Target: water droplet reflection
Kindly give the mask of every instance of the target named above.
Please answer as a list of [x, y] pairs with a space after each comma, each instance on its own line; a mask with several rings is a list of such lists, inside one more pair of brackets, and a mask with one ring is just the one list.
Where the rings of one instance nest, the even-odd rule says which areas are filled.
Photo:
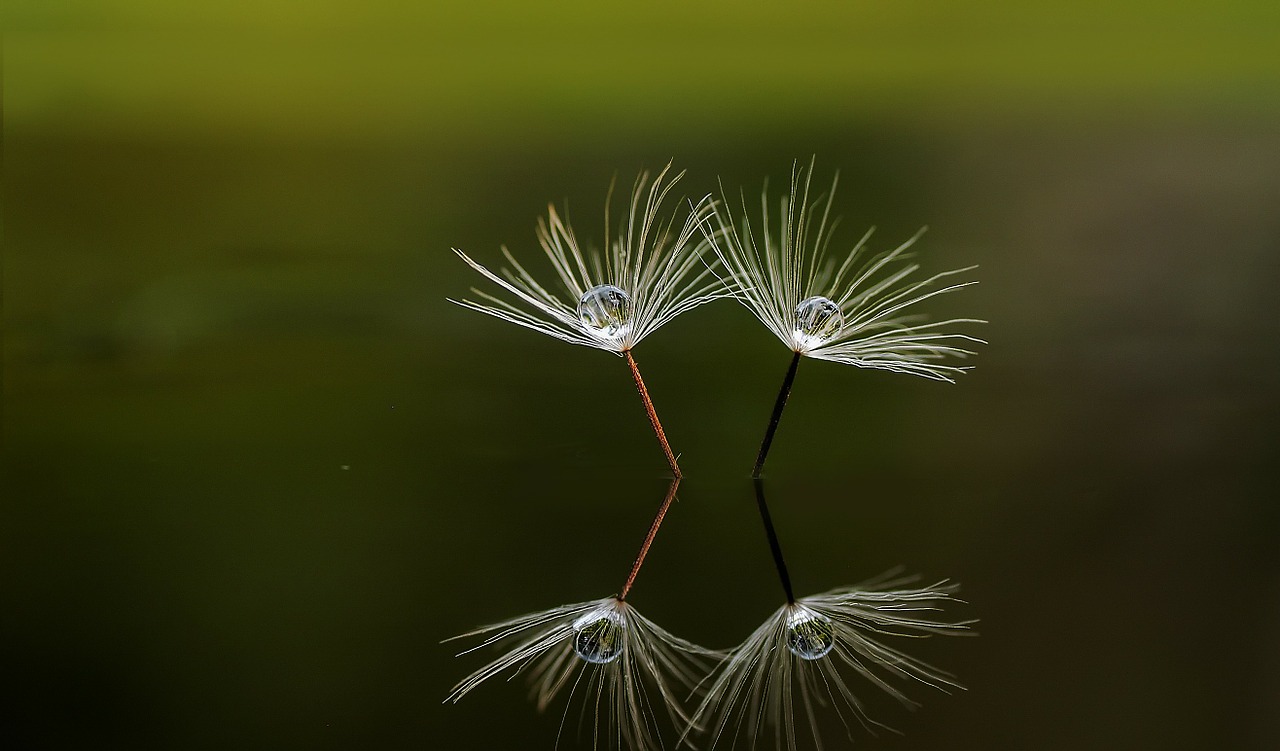
[[788, 617], [786, 636], [787, 646], [792, 653], [805, 660], [816, 660], [825, 656], [833, 649], [835, 643], [834, 628], [830, 619], [806, 609], [798, 609]]
[[623, 650], [625, 625], [621, 615], [611, 611], [595, 611], [580, 618], [575, 624], [574, 650], [579, 657], [588, 663], [601, 664], [612, 662], [620, 656]]
[[801, 301], [796, 308], [796, 320], [795, 329], [796, 333], [806, 338], [815, 339], [819, 342], [830, 339], [840, 332], [844, 325], [844, 317], [838, 305], [829, 298], [822, 296], [814, 296]]
[[577, 313], [581, 321], [602, 336], [612, 338], [621, 336], [628, 329], [632, 312], [632, 301], [629, 295], [617, 286], [607, 284], [594, 287], [586, 292], [578, 302]]

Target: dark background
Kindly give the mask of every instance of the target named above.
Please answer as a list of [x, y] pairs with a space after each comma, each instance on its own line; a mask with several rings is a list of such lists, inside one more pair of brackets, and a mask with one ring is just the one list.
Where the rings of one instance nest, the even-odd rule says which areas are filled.
[[[482, 663], [438, 642], [473, 625], [616, 592], [666, 485], [663, 465], [623, 363], [447, 304], [481, 280], [448, 251], [454, 245], [492, 263], [502, 243], [538, 266], [532, 226], [548, 201], [567, 202], [578, 234], [599, 244], [607, 183], [675, 159], [690, 194], [784, 183], [794, 159], [817, 155], [820, 180], [840, 169], [844, 245], [874, 223], [878, 249], [931, 226], [918, 248], [928, 270], [978, 264], [979, 286], [929, 304], [933, 314], [988, 318], [977, 368], [955, 385], [805, 361], [768, 469], [770, 500], [801, 593], [854, 583], [894, 566], [959, 582], [982, 636], [913, 643], [916, 654], [956, 673], [969, 690], [950, 696], [916, 687], [923, 710], [910, 714], [866, 688], [873, 715], [905, 733], [855, 737], [858, 748], [1268, 749], [1280, 746], [1280, 526], [1273, 469], [1280, 415], [1280, 69], [1276, 4], [832, 4], [648, 3], [645, 10], [575, 5], [288, 2], [26, 2], [5, 9], [3, 654], [16, 736], [29, 748], [549, 748], [560, 714], [537, 715], [518, 684], [490, 683], [455, 707], [439, 705], [453, 682]], [[740, 642], [781, 601], [745, 478], [788, 354], [745, 310], [727, 302], [691, 312], [643, 343], [636, 354], [688, 478], [631, 599], [648, 616], [679, 635], [716, 648]], [[570, 731], [563, 748], [590, 744]]]

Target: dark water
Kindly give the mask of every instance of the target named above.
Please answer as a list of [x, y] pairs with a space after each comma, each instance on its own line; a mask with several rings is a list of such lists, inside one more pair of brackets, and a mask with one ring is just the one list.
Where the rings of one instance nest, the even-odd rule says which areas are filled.
[[[1058, 115], [940, 121], [921, 111], [699, 135], [434, 142], [409, 138], [280, 139], [7, 127], [5, 141], [5, 675], [21, 697], [10, 708], [38, 748], [551, 748], [561, 713], [536, 714], [519, 681], [486, 685], [455, 707], [439, 704], [455, 681], [481, 664], [438, 641], [482, 623], [616, 592], [668, 484], [664, 466], [622, 360], [502, 324], [445, 302], [481, 281], [448, 251], [453, 245], [493, 262], [500, 244], [534, 258], [533, 223], [548, 201], [567, 199], [578, 234], [595, 238], [608, 180], [676, 158], [691, 193], [786, 178], [792, 159], [817, 152], [819, 175], [840, 168], [844, 242], [874, 223], [881, 248], [931, 226], [918, 248], [927, 269], [979, 264], [980, 286], [937, 301], [933, 313], [988, 318], [977, 368], [954, 386], [806, 360], [768, 465], [769, 496], [798, 593], [815, 593], [902, 566], [929, 579], [956, 578], [981, 637], [922, 641], [918, 655], [955, 673], [969, 690], [949, 696], [917, 686], [914, 714], [866, 689], [872, 714], [905, 734], [857, 735], [857, 748], [1274, 748], [1280, 741], [1280, 524], [1273, 467], [1280, 414], [1280, 145], [1273, 117], [1176, 111], [1078, 120]], [[725, 303], [692, 311], [637, 347], [636, 355], [687, 477], [630, 600], [676, 634], [716, 648], [738, 643], [782, 602], [746, 475], [789, 354], [741, 308]], [[826, 714], [831, 747], [843, 747], [837, 720]], [[587, 747], [571, 726], [561, 747]]]

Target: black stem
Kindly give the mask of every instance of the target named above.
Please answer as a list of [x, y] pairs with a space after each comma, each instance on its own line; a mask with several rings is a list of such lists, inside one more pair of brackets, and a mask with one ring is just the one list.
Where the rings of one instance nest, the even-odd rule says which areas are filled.
[[795, 600], [788, 571], [778, 538], [770, 515], [765, 497], [762, 479], [755, 477], [753, 482], [758, 508], [763, 523], [779, 578], [789, 604], [793, 604]]
[[762, 441], [752, 474], [752, 478], [759, 478], [794, 381], [801, 357], [800, 353], [796, 352], [791, 362], [777, 397], [767, 430]]

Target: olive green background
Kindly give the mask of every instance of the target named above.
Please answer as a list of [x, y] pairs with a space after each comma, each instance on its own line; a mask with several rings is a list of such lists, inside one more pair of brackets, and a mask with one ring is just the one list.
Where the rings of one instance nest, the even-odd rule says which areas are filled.
[[[1280, 418], [1280, 65], [1276, 3], [573, 3], [219, 2], [19, 2], [6, 5], [4, 116], [4, 674], [19, 699], [8, 707], [21, 748], [553, 748], [562, 705], [540, 717], [517, 681], [486, 685], [458, 706], [440, 706], [452, 683], [483, 662], [438, 642], [473, 625], [616, 592], [666, 486], [664, 466], [623, 363], [447, 304], [480, 281], [448, 248], [496, 262], [502, 243], [541, 269], [532, 226], [549, 201], [567, 205], [578, 235], [599, 244], [606, 186], [674, 158], [689, 196], [783, 185], [794, 161], [816, 155], [820, 180], [839, 170], [843, 244], [874, 223], [882, 249], [929, 225], [918, 256], [931, 271], [978, 263], [981, 285], [929, 304], [933, 314], [988, 318], [976, 369], [952, 385], [806, 360], [768, 466], [768, 491], [798, 591], [812, 594], [896, 567], [958, 581], [982, 635], [908, 645], [969, 686], [955, 695], [908, 687], [924, 707], [910, 713], [865, 688], [872, 714], [904, 734], [854, 734], [859, 749], [1271, 749], [1280, 744], [1280, 523], [1273, 472]], [[789, 353], [743, 310], [729, 302], [689, 312], [635, 351], [688, 478], [630, 598], [650, 619], [696, 642], [723, 648], [742, 640], [781, 600], [745, 478]], [[560, 747], [590, 747], [573, 710]], [[828, 747], [851, 746], [828, 711]]]

